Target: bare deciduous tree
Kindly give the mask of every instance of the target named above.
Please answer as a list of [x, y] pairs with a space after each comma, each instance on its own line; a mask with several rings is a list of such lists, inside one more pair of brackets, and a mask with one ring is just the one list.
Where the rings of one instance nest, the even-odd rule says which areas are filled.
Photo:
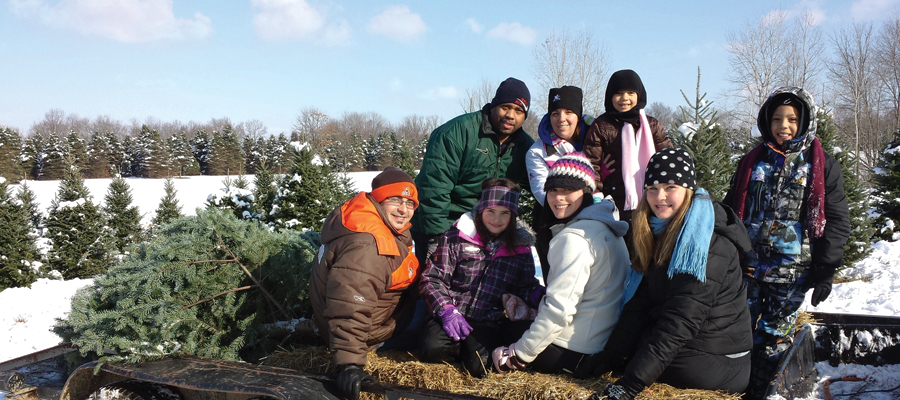
[[[832, 43], [835, 53], [835, 60], [828, 67], [833, 81], [836, 86], [836, 95], [838, 108], [851, 114], [853, 135], [852, 141], [855, 145], [855, 153], [861, 156], [859, 161], [867, 163], [878, 158], [876, 154], [865, 155], [869, 153], [867, 144], [871, 142], [872, 128], [872, 107], [876, 102], [874, 90], [875, 86], [874, 38], [872, 25], [868, 23], [854, 23], [851, 28], [838, 30], [832, 37]], [[856, 174], [860, 172], [860, 162], [856, 163]]]
[[415, 115], [405, 116], [396, 130], [400, 137], [408, 143], [417, 143], [425, 136], [430, 134], [440, 123], [440, 117], [436, 115], [424, 116], [413, 114]]
[[806, 11], [795, 18], [792, 28], [788, 33], [787, 39], [787, 56], [781, 59], [784, 63], [783, 74], [780, 78], [786, 85], [811, 88], [817, 85], [817, 79], [824, 68], [824, 60], [822, 56], [825, 52], [825, 45], [821, 30], [818, 27], [814, 16], [811, 12]]
[[495, 92], [495, 88], [499, 85], [499, 82], [495, 83], [486, 78], [482, 78], [480, 83], [474, 88], [470, 89], [466, 89], [466, 96], [460, 99], [460, 105], [464, 113], [468, 113], [480, 110], [483, 106], [491, 101]]
[[890, 117], [892, 121], [890, 131], [896, 131], [900, 126], [900, 14], [896, 14], [884, 23], [881, 31], [877, 38], [875, 55], [877, 68], [877, 72], [879, 79], [882, 83], [885, 95], [891, 103], [891, 108]]
[[774, 89], [780, 86], [796, 86], [809, 88], [817, 86], [819, 77], [824, 69], [824, 58], [825, 42], [813, 13], [807, 10], [790, 19], [787, 12], [779, 9], [767, 14], [755, 23], [747, 23], [745, 29], [728, 35], [729, 62], [733, 70], [727, 79], [731, 84], [730, 96], [733, 101], [731, 113], [739, 119], [740, 124], [746, 127], [754, 125], [759, 108]]
[[267, 135], [267, 129], [261, 120], [253, 119], [241, 123], [235, 128], [236, 132], [250, 138], [255, 141], [261, 137]]
[[328, 144], [329, 140], [325, 127], [329, 124], [330, 117], [320, 110], [314, 107], [308, 107], [303, 109], [297, 117], [292, 128], [298, 135], [301, 141], [308, 142], [315, 150], [322, 151]]
[[645, 108], [647, 115], [652, 116], [658, 120], [666, 131], [677, 126], [675, 126], [678, 115], [674, 109], [660, 102], [653, 102]]
[[65, 121], [65, 112], [60, 109], [52, 109], [45, 113], [44, 119], [39, 122], [32, 124], [28, 134], [33, 135], [39, 135], [46, 136], [50, 134], [58, 135], [62, 135], [66, 134], [68, 130]]
[[604, 110], [605, 80], [608, 74], [608, 57], [602, 44], [595, 40], [592, 34], [585, 32], [575, 34], [564, 31], [553, 33], [533, 49], [533, 67], [538, 87], [531, 89], [532, 97], [532, 110], [547, 110], [546, 97], [549, 89], [566, 85], [579, 86], [583, 91], [583, 112], [596, 116]]
[[756, 112], [776, 85], [778, 72], [777, 68], [781, 67], [786, 49], [785, 37], [786, 31], [785, 22], [787, 14], [779, 9], [766, 15], [754, 24], [748, 23], [744, 30], [729, 34], [727, 50], [730, 54], [729, 59], [732, 71], [727, 80], [733, 85], [731, 95], [736, 101], [734, 105], [743, 123], [752, 126]]

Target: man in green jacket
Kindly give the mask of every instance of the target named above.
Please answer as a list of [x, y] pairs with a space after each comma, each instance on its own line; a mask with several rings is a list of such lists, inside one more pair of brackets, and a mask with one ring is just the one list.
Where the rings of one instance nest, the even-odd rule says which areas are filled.
[[416, 245], [415, 253], [422, 266], [433, 251], [438, 237], [446, 231], [462, 214], [471, 210], [481, 194], [481, 184], [485, 179], [493, 177], [506, 177], [519, 184], [523, 191], [529, 190], [525, 160], [525, 155], [534, 141], [522, 128], [530, 105], [530, 93], [523, 81], [509, 77], [500, 84], [493, 99], [480, 110], [459, 116], [438, 127], [432, 132], [427, 145], [422, 167], [416, 179], [416, 185], [419, 190], [420, 206], [414, 215], [412, 232]]

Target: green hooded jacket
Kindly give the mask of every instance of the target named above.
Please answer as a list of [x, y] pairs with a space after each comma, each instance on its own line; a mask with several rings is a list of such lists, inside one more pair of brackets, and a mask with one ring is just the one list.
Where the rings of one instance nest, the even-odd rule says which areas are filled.
[[489, 122], [490, 109], [489, 104], [478, 111], [459, 116], [438, 127], [432, 132], [427, 145], [422, 167], [415, 180], [419, 195], [420, 205], [415, 212], [412, 222], [414, 232], [421, 233], [428, 237], [444, 233], [463, 213], [471, 211], [481, 194], [481, 184], [486, 178], [505, 177], [519, 184], [522, 191], [530, 191], [524, 157], [534, 141], [522, 128], [515, 132], [502, 145]]

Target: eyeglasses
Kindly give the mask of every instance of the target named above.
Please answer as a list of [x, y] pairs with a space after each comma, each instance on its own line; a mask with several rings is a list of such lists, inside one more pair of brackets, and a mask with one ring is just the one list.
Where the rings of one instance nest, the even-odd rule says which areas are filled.
[[383, 203], [390, 206], [399, 207], [404, 206], [408, 209], [416, 209], [416, 203], [411, 200], [398, 197], [391, 197], [384, 200]]

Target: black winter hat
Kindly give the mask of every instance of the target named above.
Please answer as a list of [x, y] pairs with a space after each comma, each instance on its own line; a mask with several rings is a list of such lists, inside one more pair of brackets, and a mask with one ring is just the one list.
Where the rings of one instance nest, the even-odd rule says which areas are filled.
[[607, 85], [604, 107], [608, 113], [617, 113], [612, 101], [612, 96], [620, 91], [629, 90], [638, 93], [638, 100], [637, 105], [630, 110], [639, 110], [645, 108], [647, 101], [647, 94], [641, 79], [635, 71], [628, 69], [618, 71], [612, 74]]
[[685, 150], [680, 148], [667, 148], [659, 151], [652, 156], [649, 161], [646, 169], [644, 183], [645, 187], [660, 183], [665, 183], [676, 184], [692, 190], [697, 190], [696, 173], [693, 160], [689, 153]]
[[492, 108], [505, 103], [514, 103], [524, 108], [526, 116], [530, 107], [530, 93], [526, 85], [521, 81], [515, 78], [509, 77], [500, 84], [496, 92], [494, 97], [491, 101], [490, 106]]
[[[808, 122], [810, 118], [810, 112], [805, 102], [796, 94], [787, 91], [778, 93], [776, 89], [776, 94], [771, 95], [765, 103], [758, 116], [758, 127], [762, 133], [764, 128], [768, 135], [765, 139], [768, 140], [773, 137], [771, 130], [771, 123], [773, 115], [779, 106], [784, 105], [788, 105], [793, 107], [799, 118], [798, 125], [798, 131], [795, 138], [800, 138], [804, 136], [808, 129]], [[765, 118], [761, 121], [760, 122], [760, 118]]]
[[552, 88], [549, 90], [548, 101], [548, 113], [551, 113], [556, 110], [562, 108], [571, 110], [577, 114], [580, 120], [583, 113], [583, 92], [581, 88], [574, 86], [563, 86], [560, 88]]

